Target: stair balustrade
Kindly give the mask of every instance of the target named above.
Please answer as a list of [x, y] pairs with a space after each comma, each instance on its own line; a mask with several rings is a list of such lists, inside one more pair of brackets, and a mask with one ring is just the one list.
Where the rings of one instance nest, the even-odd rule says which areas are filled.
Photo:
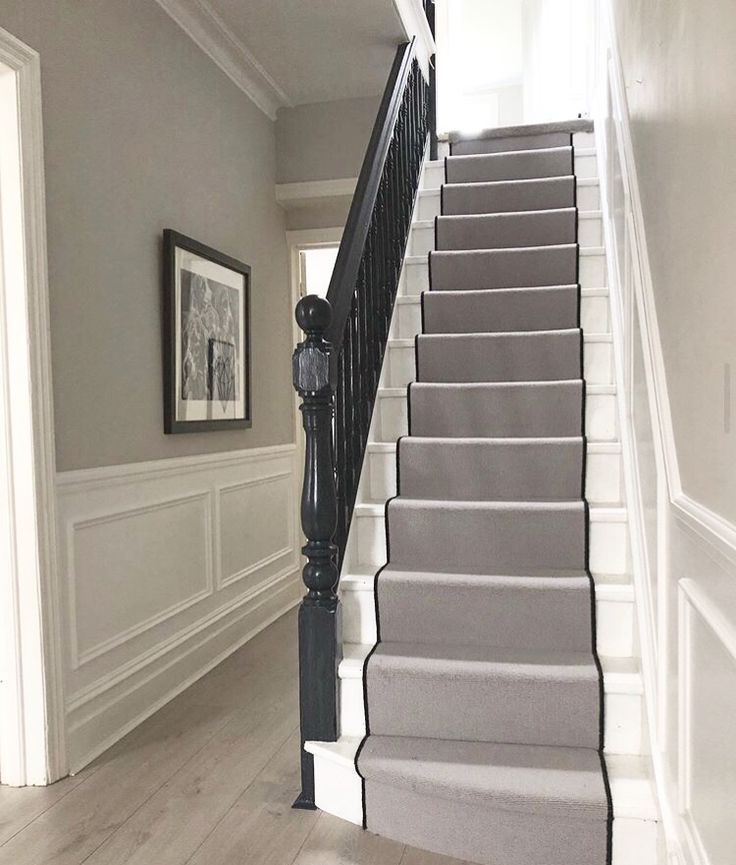
[[315, 808], [313, 756], [304, 750], [304, 741], [336, 741], [338, 734], [338, 666], [340, 662], [340, 607], [337, 590], [393, 311], [430, 127], [430, 88], [416, 60], [414, 41], [398, 47], [367, 149], [337, 257], [326, 300], [310, 294], [300, 300], [296, 310], [297, 322], [306, 335], [293, 354], [293, 384], [302, 398], [301, 410], [306, 438], [305, 470], [301, 504], [302, 529], [306, 538], [303, 580], [308, 590], [299, 609], [299, 638], [302, 790], [293, 807]]

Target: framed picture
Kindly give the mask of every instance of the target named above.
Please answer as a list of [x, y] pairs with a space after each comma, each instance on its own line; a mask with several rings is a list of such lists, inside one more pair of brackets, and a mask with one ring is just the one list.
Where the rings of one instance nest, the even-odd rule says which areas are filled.
[[164, 232], [163, 329], [164, 351], [164, 433], [185, 433], [251, 427], [250, 356], [250, 266], [167, 228]]

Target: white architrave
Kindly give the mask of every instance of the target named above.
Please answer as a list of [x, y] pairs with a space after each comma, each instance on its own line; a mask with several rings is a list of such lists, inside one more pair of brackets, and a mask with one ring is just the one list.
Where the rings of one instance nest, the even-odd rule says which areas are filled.
[[59, 601], [56, 544], [55, 459], [51, 375], [40, 69], [39, 55], [0, 28], [0, 198], [0, 458], [0, 768], [1, 783], [18, 786], [48, 784], [66, 774], [63, 685], [59, 630]]

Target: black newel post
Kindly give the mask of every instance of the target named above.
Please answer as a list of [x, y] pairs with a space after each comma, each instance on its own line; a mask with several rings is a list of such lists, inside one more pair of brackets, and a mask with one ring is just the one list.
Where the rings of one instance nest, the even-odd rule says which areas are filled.
[[[340, 661], [339, 628], [339, 603], [336, 592], [338, 575], [333, 538], [338, 523], [333, 455], [332, 428], [334, 408], [334, 383], [330, 360], [330, 346], [323, 337], [331, 319], [331, 308], [327, 300], [310, 294], [300, 300], [296, 308], [296, 321], [307, 337], [296, 348], [293, 357], [293, 383], [303, 401], [301, 407], [306, 443], [304, 476], [301, 504], [302, 529], [307, 541], [302, 551], [308, 560], [303, 569], [303, 580], [307, 589], [298, 612], [300, 711], [302, 747], [305, 740], [336, 741], [338, 733], [338, 694], [337, 669]], [[315, 809], [313, 756], [301, 748], [302, 791], [294, 804], [295, 808]]]

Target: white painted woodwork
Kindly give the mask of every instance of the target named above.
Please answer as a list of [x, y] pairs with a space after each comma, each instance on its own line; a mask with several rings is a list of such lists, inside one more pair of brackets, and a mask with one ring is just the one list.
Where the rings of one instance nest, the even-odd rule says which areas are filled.
[[[646, 757], [609, 754], [606, 758], [614, 806], [613, 841], [613, 865], [630, 865], [634, 863], [660, 863], [658, 811]], [[362, 821], [362, 785], [354, 767], [355, 752], [361, 741], [361, 736], [346, 736], [336, 743], [307, 742], [307, 750], [315, 756], [316, 803], [319, 808], [360, 825]]]
[[0, 275], [0, 510], [0, 781], [6, 785], [47, 784], [66, 774], [61, 641], [59, 630], [60, 597], [55, 529], [56, 503], [54, 493], [55, 452], [50, 343], [40, 59], [36, 52], [0, 28]]
[[63, 621], [68, 648], [65, 675], [70, 766], [77, 770], [296, 602], [301, 595], [298, 518], [297, 514], [299, 467], [296, 446], [283, 446], [61, 473], [58, 477], [60, 551], [64, 565], [65, 602]]
[[[736, 790], [733, 739], [736, 677], [736, 526], [689, 497], [680, 477], [649, 258], [624, 77], [610, 0], [602, 1], [597, 46], [599, 93], [596, 108], [596, 146], [600, 161], [601, 203], [609, 280], [619, 416], [624, 420], [621, 430], [624, 486], [630, 521], [633, 583], [636, 597], [636, 642], [640, 646], [647, 713], [648, 740], [669, 861], [675, 865], [702, 865], [736, 860], [736, 841], [729, 825]], [[630, 861], [639, 861], [639, 853], [631, 834]]]

